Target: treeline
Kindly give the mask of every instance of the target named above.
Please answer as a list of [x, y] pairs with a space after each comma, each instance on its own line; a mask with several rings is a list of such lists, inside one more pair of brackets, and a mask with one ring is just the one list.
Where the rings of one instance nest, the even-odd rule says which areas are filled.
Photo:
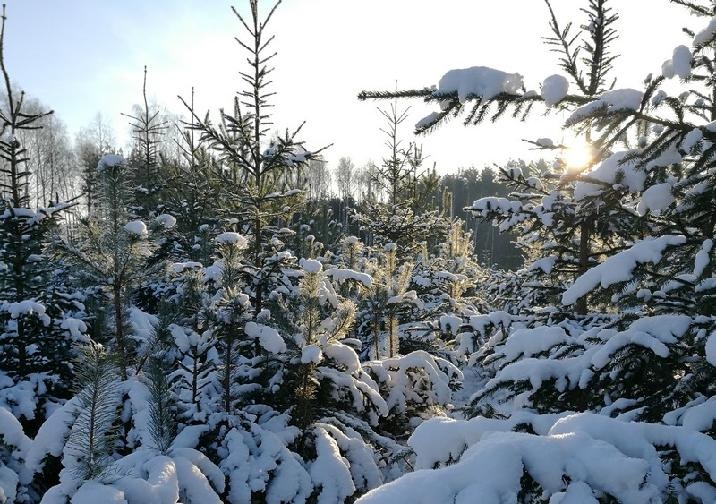
[[[176, 168], [186, 162], [187, 148], [184, 144], [185, 116], [171, 112], [155, 103], [148, 102], [146, 106], [134, 105], [130, 113], [116, 120], [124, 121], [131, 138], [125, 146], [120, 144], [108, 118], [99, 113], [72, 137], [61, 117], [54, 113], [42, 116], [33, 129], [20, 131], [18, 137], [25, 148], [30, 176], [24, 189], [34, 207], [49, 206], [52, 202], [73, 200], [78, 204], [67, 212], [65, 222], [72, 224], [93, 211], [98, 197], [97, 163], [104, 154], [126, 154], [130, 159], [141, 155], [142, 138], [137, 137], [133, 127], [141, 116], [149, 117], [162, 126], [149, 133], [152, 141], [157, 147], [156, 178], [165, 182], [156, 197], [158, 201], [169, 198], [172, 183], [182, 184]], [[362, 232], [352, 216], [367, 201], [384, 201], [387, 194], [381, 180], [378, 166], [373, 160], [359, 167], [348, 157], [341, 157], [334, 167], [321, 158], [311, 160], [295, 174], [299, 189], [303, 191], [320, 240], [324, 242], [346, 233], [358, 235]], [[514, 236], [497, 232], [491, 225], [474, 218], [466, 209], [477, 199], [490, 195], [506, 196], [509, 189], [499, 178], [497, 169], [487, 166], [483, 168], [458, 168], [455, 172], [440, 175], [434, 165], [422, 167], [421, 151], [418, 157], [413, 156], [413, 177], [429, 176], [432, 188], [425, 208], [437, 209], [464, 221], [466, 230], [470, 230], [478, 259], [483, 266], [514, 269], [522, 265], [523, 257], [513, 244]], [[43, 114], [52, 110], [36, 98], [26, 98], [26, 111]], [[529, 165], [521, 160], [508, 163], [536, 173], [544, 170], [543, 162]], [[421, 150], [417, 144], [409, 144], [403, 154]], [[0, 182], [8, 177], [0, 172]], [[381, 124], [377, 116], [376, 128]], [[445, 200], [447, 190], [451, 195]], [[72, 232], [71, 224], [66, 232]]]

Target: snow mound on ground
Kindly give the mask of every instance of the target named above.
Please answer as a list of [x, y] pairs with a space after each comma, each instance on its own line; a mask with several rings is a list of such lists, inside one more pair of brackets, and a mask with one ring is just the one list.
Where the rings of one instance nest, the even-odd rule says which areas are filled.
[[[411, 473], [368, 493], [357, 502], [361, 504], [433, 503], [446, 502], [497, 504], [516, 501], [524, 473], [528, 474], [544, 490], [543, 498], [555, 497], [553, 502], [597, 502], [594, 496], [605, 493], [626, 504], [660, 501], [671, 487], [656, 447], [673, 446], [682, 462], [699, 463], [712, 478], [716, 475], [716, 442], [708, 436], [685, 428], [641, 423], [629, 423], [599, 415], [586, 413], [561, 417], [549, 415], [519, 418], [519, 423], [531, 423], [539, 435], [516, 432], [502, 432], [518, 421], [476, 418], [468, 422], [430, 420], [418, 426], [410, 441], [416, 452], [420, 467], [459, 456], [457, 463], [435, 470], [424, 469]], [[461, 444], [469, 446], [460, 456]], [[703, 491], [714, 490], [706, 483]]]

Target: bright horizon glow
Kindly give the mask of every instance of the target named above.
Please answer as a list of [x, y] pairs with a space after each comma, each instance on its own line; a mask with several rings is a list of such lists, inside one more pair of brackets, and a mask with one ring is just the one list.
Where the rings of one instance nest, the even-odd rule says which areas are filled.
[[[438, 5], [432, 0], [284, 0], [272, 21], [271, 33], [277, 35], [273, 47], [278, 53], [274, 77], [275, 130], [292, 129], [305, 120], [302, 137], [310, 149], [334, 143], [324, 156], [333, 168], [341, 157], [350, 156], [358, 167], [370, 160], [379, 162], [385, 154], [381, 117], [375, 109], [379, 102], [359, 102], [355, 95], [363, 89], [421, 88], [433, 85], [450, 69], [481, 65], [524, 74], [527, 88], [538, 90], [543, 78], [560, 71], [556, 57], [542, 42], [549, 33], [544, 1], [476, 2], [472, 0], [445, 0]], [[241, 26], [229, 9], [231, 2], [222, 0], [125, 0], [121, 2], [90, 0], [8, 0], [7, 63], [13, 80], [54, 110], [73, 136], [99, 112], [111, 123], [121, 147], [128, 138], [128, 124], [121, 112], [131, 112], [133, 104], [140, 102], [143, 65], [149, 67], [148, 88], [151, 100], [174, 112], [183, 112], [176, 95], [189, 96], [194, 85], [198, 112], [228, 107], [241, 83], [237, 73], [244, 58], [233, 38]], [[564, 137], [559, 116], [534, 114], [524, 124], [510, 118], [477, 127], [466, 127], [457, 119], [426, 136], [413, 137], [412, 125], [435, 108], [417, 100], [400, 103], [411, 107], [410, 117], [401, 133], [405, 142], [415, 140], [443, 174], [461, 167], [503, 165], [510, 159], [536, 160], [545, 154], [522, 143], [521, 138]], [[615, 0], [612, 5], [621, 12], [617, 28], [624, 29], [615, 45], [617, 86], [640, 88], [647, 73], [660, 71], [661, 63], [671, 56], [674, 46], [687, 41], [681, 26], [700, 28], [704, 19], [689, 19], [682, 8], [663, 0]], [[580, 25], [580, 0], [552, 0], [561, 22]], [[232, 2], [245, 13], [247, 0]]]

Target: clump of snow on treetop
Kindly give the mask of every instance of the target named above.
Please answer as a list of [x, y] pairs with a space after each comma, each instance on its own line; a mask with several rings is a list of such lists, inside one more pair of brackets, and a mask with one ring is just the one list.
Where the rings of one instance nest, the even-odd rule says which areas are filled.
[[224, 245], [233, 245], [239, 248], [245, 248], [248, 244], [247, 239], [242, 235], [238, 233], [234, 232], [224, 232], [215, 237], [215, 242]]
[[689, 48], [683, 45], [680, 45], [674, 49], [673, 54], [671, 59], [665, 61], [662, 66], [662, 75], [666, 78], [673, 78], [676, 74], [682, 79], [687, 79], [691, 74], [691, 65], [693, 56]]
[[541, 96], [544, 100], [546, 105], [550, 107], [555, 105], [567, 96], [569, 88], [569, 82], [564, 76], [557, 74], [547, 77], [543, 82], [541, 90]]
[[166, 229], [171, 229], [175, 227], [177, 222], [176, 218], [169, 214], [160, 214], [156, 219], [157, 223]]
[[286, 343], [276, 330], [270, 327], [251, 321], [246, 323], [244, 330], [245, 333], [249, 338], [258, 339], [260, 346], [270, 353], [278, 354], [286, 351]]
[[301, 259], [300, 264], [301, 268], [307, 273], [312, 274], [316, 274], [322, 272], [322, 265], [319, 261], [312, 259]]
[[129, 234], [135, 237], [140, 238], [145, 238], [148, 236], [148, 232], [146, 224], [141, 220], [137, 219], [129, 222], [124, 226], [125, 231]]
[[456, 92], [459, 100], [463, 102], [470, 96], [475, 96], [484, 99], [491, 99], [502, 93], [516, 95], [523, 87], [523, 76], [517, 73], [508, 73], [484, 66], [476, 66], [471, 68], [450, 70], [440, 79], [437, 90], [441, 93], [449, 93]]
[[125, 165], [125, 161], [123, 157], [119, 155], [113, 154], [106, 154], [101, 157], [98, 163], [97, 168], [99, 171], [103, 171], [107, 169]]

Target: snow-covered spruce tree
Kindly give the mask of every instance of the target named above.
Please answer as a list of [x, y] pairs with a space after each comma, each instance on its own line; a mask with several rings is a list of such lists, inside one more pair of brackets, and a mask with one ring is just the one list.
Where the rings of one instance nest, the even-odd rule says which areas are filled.
[[[240, 385], [240, 373], [246, 363], [250, 365], [251, 346], [252, 341], [244, 336], [244, 327], [248, 321], [254, 318], [248, 295], [243, 292], [245, 285], [243, 278], [244, 265], [242, 261], [244, 252], [248, 244], [247, 238], [234, 232], [226, 232], [217, 236], [216, 240], [221, 261], [216, 265], [220, 268], [220, 283], [215, 295], [211, 298], [212, 325], [219, 357], [218, 375], [221, 393], [221, 403], [218, 407], [220, 411], [230, 414], [239, 408], [239, 400], [238, 389]], [[256, 378], [253, 375], [245, 378]]]
[[133, 142], [132, 151], [128, 161], [128, 167], [134, 189], [132, 210], [140, 217], [146, 219], [154, 217], [160, 214], [163, 206], [163, 188], [165, 181], [161, 167], [159, 144], [168, 127], [166, 122], [155, 107], [150, 107], [147, 95], [147, 68], [145, 65], [144, 69], [142, 90], [143, 106], [136, 106], [132, 114], [124, 114], [129, 118]]
[[251, 243], [246, 254], [252, 265], [247, 271], [251, 278], [250, 299], [256, 314], [261, 312], [270, 283], [270, 278], [280, 270], [281, 259], [277, 253], [287, 236], [292, 234], [282, 223], [289, 223], [300, 201], [301, 191], [296, 189], [296, 169], [317, 155], [318, 151], [308, 152], [297, 138], [303, 124], [290, 133], [287, 129], [285, 135], [269, 139], [271, 120], [269, 99], [274, 93], [270, 92], [268, 74], [273, 70], [269, 65], [275, 54], [268, 53], [273, 38], [266, 35], [267, 27], [280, 2], [276, 3], [263, 18], [260, 12], [258, 0], [250, 0], [250, 17], [246, 18], [234, 8], [234, 13], [245, 28], [247, 40], [236, 38], [239, 45], [248, 52], [249, 69], [241, 74], [245, 87], [233, 101], [233, 114], [220, 110], [220, 122], [215, 125], [207, 114], [203, 120], [183, 99], [182, 101], [193, 118], [192, 128], [200, 133], [201, 140], [219, 157], [225, 169], [221, 171], [221, 188], [225, 193], [226, 208], [222, 209], [223, 216], [234, 222], [238, 229], [251, 237]]
[[7, 101], [0, 113], [0, 193], [2, 197], [0, 213], [0, 408], [5, 408], [22, 421], [27, 433], [34, 432], [47, 415], [50, 409], [70, 395], [72, 348], [74, 341], [84, 341], [84, 321], [72, 317], [80, 314], [82, 307], [74, 304], [70, 293], [53, 280], [53, 268], [46, 251], [61, 211], [69, 207], [68, 203], [52, 202], [47, 208], [31, 208], [29, 185], [31, 174], [27, 163], [29, 154], [19, 140], [21, 132], [40, 128], [42, 119], [51, 113], [31, 113], [25, 109], [25, 93], [13, 89], [5, 63], [4, 52], [5, 16], [3, 12], [0, 40], [0, 63]]
[[[222, 200], [226, 195], [222, 189], [221, 164], [210, 152], [205, 143], [200, 140], [200, 134], [193, 128], [194, 120], [193, 115], [187, 123], [174, 124], [180, 134], [176, 144], [181, 154], [171, 161], [165, 160], [162, 166], [163, 174], [166, 178], [162, 193], [163, 212], [174, 217], [176, 221], [175, 231], [162, 247], [166, 256], [178, 261], [197, 261], [208, 265], [214, 247], [211, 240], [220, 221], [221, 208], [228, 202]], [[193, 87], [190, 105], [193, 109], [194, 93]]]
[[[451, 71], [443, 77], [437, 90], [408, 91], [402, 94], [440, 101], [442, 109], [419, 124], [418, 129], [433, 127], [451, 112], [459, 113], [469, 101], [476, 103], [467, 116], [468, 122], [479, 122], [493, 111], [497, 118], [511, 108], [521, 115], [540, 100], [569, 112], [564, 123], [591, 142], [595, 161], [581, 173], [564, 175], [552, 187], [514, 172], [504, 174], [522, 188], [512, 198], [479, 200], [472, 208], [508, 228], [532, 221], [533, 243], [548, 246], [551, 254], [534, 265], [548, 275], [554, 293], [542, 300], [544, 308], [526, 307], [517, 318], [489, 316], [472, 320], [474, 326], [495, 325], [501, 317], [507, 322], [476, 354], [477, 361], [495, 371], [494, 377], [474, 396], [477, 411], [503, 419], [488, 419], [478, 416], [466, 422], [432, 420], [420, 426], [408, 442], [417, 452], [418, 468], [457, 463], [430, 474], [406, 478], [365, 498], [363, 502], [425, 502], [481, 498], [487, 502], [509, 492], [521, 502], [539, 502], [548, 497], [559, 501], [598, 502], [613, 499], [623, 502], [712, 502], [716, 493], [716, 468], [714, 464], [713, 338], [711, 249], [713, 241], [710, 121], [713, 82], [709, 53], [716, 37], [715, 22], [693, 36], [691, 46], [678, 46], [662, 67], [661, 76], [645, 80], [645, 89], [605, 89], [602, 77], [612, 60], [605, 44], [615, 36], [612, 25], [617, 18], [604, 0], [588, 1], [583, 62], [574, 53], [580, 38], [560, 28], [550, 8], [552, 24], [564, 68], [580, 94], [569, 95], [569, 82], [557, 76], [546, 79], [540, 93], [524, 91], [521, 76], [482, 67]], [[698, 15], [714, 16], [714, 6], [679, 1]], [[678, 76], [688, 90], [670, 97], [664, 84]], [[507, 432], [483, 438], [483, 432], [525, 430], [530, 433]], [[564, 243], [557, 239], [572, 227], [577, 229]], [[570, 469], [585, 456], [584, 472]], [[542, 138], [535, 143], [552, 147], [554, 143]], [[436, 482], [449, 480], [453, 483], [437, 489]], [[393, 98], [395, 93], [364, 95]], [[546, 464], [544, 453], [555, 453]], [[441, 447], [430, 440], [442, 439]]]
[[365, 200], [355, 217], [363, 230], [368, 234], [371, 245], [383, 246], [389, 243], [398, 244], [400, 254], [406, 253], [415, 253], [422, 244], [445, 224], [437, 211], [430, 209], [427, 201], [436, 185], [436, 179], [433, 171], [422, 169], [423, 159], [422, 149], [411, 143], [406, 147], [400, 137], [400, 128], [407, 118], [407, 110], [400, 110], [396, 103], [392, 103], [389, 109], [378, 109], [385, 119], [386, 127], [380, 130], [385, 134], [388, 153], [381, 165], [377, 167], [376, 182], [381, 185], [387, 196], [387, 202], [382, 202], [371, 199]]
[[170, 375], [172, 390], [177, 402], [177, 417], [182, 426], [206, 422], [213, 401], [218, 395], [216, 379], [218, 356], [210, 311], [210, 294], [201, 264], [194, 262], [175, 263], [170, 266], [171, 281], [178, 283], [176, 295], [168, 297], [168, 302], [178, 305], [177, 317], [169, 327], [172, 343], [166, 350], [166, 357], [174, 359], [173, 370]]
[[346, 339], [356, 314], [354, 304], [338, 294], [319, 261], [312, 259], [302, 259], [300, 284], [287, 295], [273, 294], [272, 298], [279, 327], [286, 335], [280, 379], [275, 378], [274, 407], [289, 414], [293, 425], [299, 428], [299, 434], [291, 445], [307, 464], [319, 501], [340, 502], [380, 484], [384, 477], [380, 467], [389, 475], [396, 457], [407, 453], [400, 445], [378, 433], [379, 420], [388, 413], [387, 404], [380, 394], [376, 383], [362, 367], [354, 348], [356, 340]]
[[414, 268], [409, 286], [416, 292], [421, 303], [414, 311], [415, 322], [404, 330], [410, 335], [401, 342], [401, 347], [407, 349], [422, 349], [434, 354], [457, 362], [463, 360], [466, 352], [471, 353], [476, 349], [469, 350], [475, 342], [462, 335], [465, 329], [472, 330], [468, 323], [471, 317], [488, 308], [487, 297], [478, 292], [478, 287], [483, 290], [487, 283], [488, 276], [485, 270], [475, 261], [472, 234], [464, 230], [465, 224], [460, 220], [452, 220], [446, 234], [441, 236], [443, 241], [437, 247], [436, 254], [422, 253]]

